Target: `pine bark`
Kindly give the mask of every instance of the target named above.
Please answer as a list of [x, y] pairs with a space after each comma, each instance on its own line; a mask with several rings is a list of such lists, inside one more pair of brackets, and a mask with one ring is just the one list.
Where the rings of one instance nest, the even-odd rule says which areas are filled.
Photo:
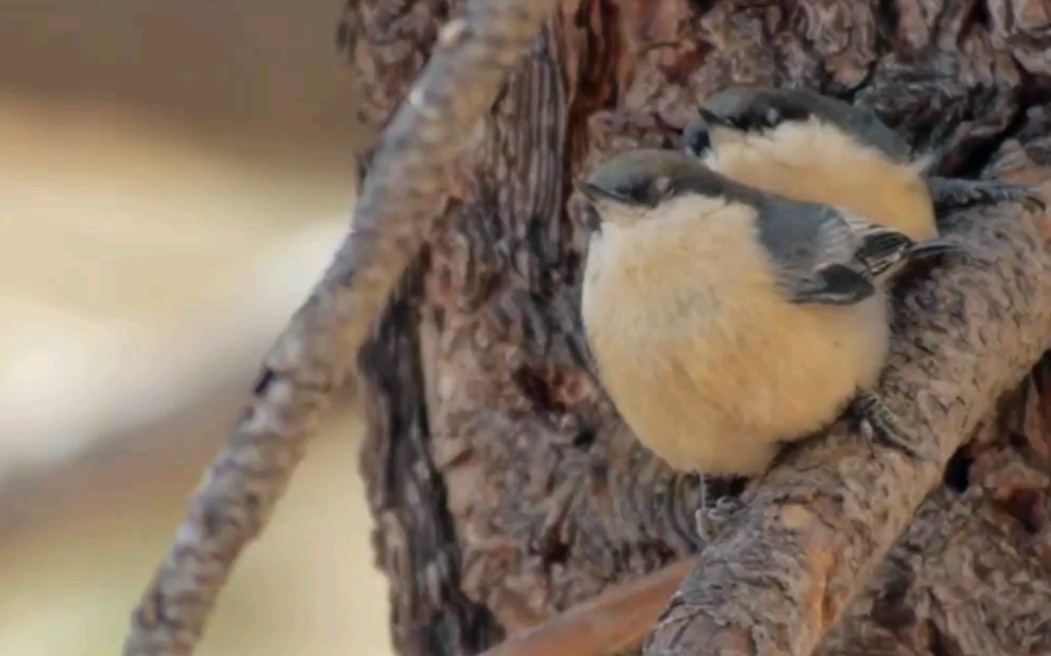
[[[917, 147], [934, 153], [940, 175], [992, 174], [1037, 183], [1051, 179], [1051, 43], [1050, 10], [1034, 0], [956, 2], [952, 0], [647, 1], [564, 0], [484, 121], [440, 209], [443, 215], [361, 357], [370, 428], [362, 464], [375, 523], [377, 561], [391, 580], [392, 630], [402, 656], [473, 655], [611, 587], [688, 556], [700, 547], [693, 533], [697, 477], [676, 474], [632, 439], [591, 372], [577, 310], [586, 239], [569, 199], [572, 178], [610, 153], [641, 145], [677, 147], [679, 130], [702, 98], [729, 84], [800, 86], [847, 98], [872, 109]], [[946, 468], [944, 485], [934, 490], [818, 649], [818, 654], [1037, 654], [1051, 651], [1051, 533], [1046, 521], [1051, 472], [1051, 415], [1046, 380], [1051, 365], [1044, 359], [985, 415], [980, 427]], [[360, 74], [366, 124], [381, 129], [424, 64], [451, 3], [440, 0], [351, 0], [340, 29], [340, 43]], [[1014, 266], [1020, 293], [1046, 294], [1048, 281], [1029, 279], [1047, 263]], [[1004, 352], [1036, 359], [1048, 336], [1022, 331], [1032, 342]], [[1046, 260], [1046, 247], [1035, 233], [1018, 248]], [[999, 239], [995, 224], [977, 229], [983, 240]], [[975, 322], [970, 348], [980, 348], [985, 332]], [[1019, 378], [1032, 361], [1008, 363]], [[1012, 308], [991, 308], [991, 321]], [[1031, 303], [1041, 313], [1047, 299]]]

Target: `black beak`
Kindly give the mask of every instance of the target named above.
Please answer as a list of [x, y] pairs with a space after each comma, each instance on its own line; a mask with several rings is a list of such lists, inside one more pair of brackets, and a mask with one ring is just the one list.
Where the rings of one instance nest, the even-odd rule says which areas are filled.
[[729, 121], [722, 117], [721, 117], [701, 106], [697, 106], [697, 111], [704, 122], [710, 127], [722, 127], [729, 128], [733, 127]]
[[595, 205], [600, 200], [605, 197], [603, 190], [597, 186], [584, 181], [575, 181], [573, 187], [587, 200], [580, 205], [581, 221], [588, 232], [593, 234], [601, 231], [601, 219], [598, 211]]

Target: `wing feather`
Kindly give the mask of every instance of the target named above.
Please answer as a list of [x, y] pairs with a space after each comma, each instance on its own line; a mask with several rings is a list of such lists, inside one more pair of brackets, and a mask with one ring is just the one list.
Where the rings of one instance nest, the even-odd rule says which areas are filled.
[[760, 238], [774, 262], [778, 284], [790, 302], [838, 305], [859, 303], [875, 294], [881, 278], [909, 257], [916, 244], [901, 232], [875, 224], [831, 206], [795, 202], [780, 198], [772, 198], [761, 210], [759, 221]]

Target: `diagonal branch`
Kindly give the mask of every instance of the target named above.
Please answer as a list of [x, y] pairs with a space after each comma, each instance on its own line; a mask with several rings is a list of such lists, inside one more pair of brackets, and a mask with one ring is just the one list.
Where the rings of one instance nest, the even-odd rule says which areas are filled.
[[170, 549], [135, 612], [124, 652], [127, 656], [178, 655], [191, 653], [201, 634], [213, 602], [242, 548], [261, 531], [301, 456], [321, 414], [340, 385], [398, 279], [434, 223], [436, 202], [481, 115], [490, 107], [508, 73], [531, 43], [555, 0], [472, 0], [441, 32], [433, 57], [383, 135], [356, 207], [352, 229], [323, 278], [277, 340], [267, 357], [251, 400], [194, 498]]
[[596, 597], [573, 607], [530, 630], [510, 638], [478, 656], [613, 656], [637, 649], [674, 592], [693, 566], [690, 560], [680, 560], [628, 583], [614, 586]]
[[729, 654], [809, 655], [840, 616], [890, 545], [901, 533], [928, 492], [938, 484], [948, 458], [991, 410], [998, 397], [1018, 382], [1051, 342], [1051, 256], [1036, 221], [1014, 208], [1003, 206], [976, 210], [959, 217], [953, 235], [979, 254], [980, 262], [959, 263], [934, 271], [932, 278], [919, 281], [897, 303], [898, 326], [891, 359], [882, 387], [887, 404], [924, 438], [938, 445], [938, 462], [918, 463], [889, 448], [867, 446], [865, 440], [840, 424], [828, 438], [802, 445], [751, 491], [748, 505], [702, 554], [646, 643], [646, 656]]
[[[1037, 646], [1051, 645], [1051, 636], [1034, 629], [1047, 623], [1051, 590], [1046, 584], [1046, 555], [1038, 546], [1042, 538], [1035, 533], [1049, 480], [1041, 467], [1033, 468], [1011, 443], [1021, 434], [1031, 444], [1048, 438], [1046, 422], [1030, 416], [1039, 412], [1041, 393], [1025, 382], [982, 421], [998, 437], [999, 447], [988, 446], [986, 474], [971, 473], [970, 489], [960, 495], [944, 484], [926, 498], [907, 530], [891, 549], [834, 630], [828, 633], [816, 653], [825, 656], [902, 653], [934, 641], [949, 640], [960, 653], [1008, 653], [1013, 645], [1027, 645], [1034, 654]], [[615, 656], [636, 652], [661, 612], [692, 567], [693, 559], [683, 559], [625, 583], [617, 584], [489, 650], [479, 656]], [[1047, 370], [1049, 359], [1045, 356], [1030, 377]], [[986, 621], [973, 621], [976, 608], [981, 608]]]

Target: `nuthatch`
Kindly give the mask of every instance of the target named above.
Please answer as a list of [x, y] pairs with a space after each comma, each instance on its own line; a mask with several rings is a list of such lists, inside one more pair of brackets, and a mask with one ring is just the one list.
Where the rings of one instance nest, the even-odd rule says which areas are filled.
[[873, 434], [917, 457], [927, 457], [873, 393], [884, 365], [890, 334], [886, 286], [895, 271], [912, 258], [944, 253], [954, 248], [937, 240], [917, 242], [904, 233], [869, 222], [848, 211], [824, 205], [794, 201], [747, 187], [711, 171], [700, 160], [672, 150], [638, 150], [620, 154], [592, 171], [578, 187], [587, 200], [586, 213], [591, 236], [582, 296], [584, 326], [601, 382], [627, 425], [644, 444], [675, 469], [719, 476], [748, 476], [765, 472], [781, 443], [798, 440], [831, 424], [850, 407], [868, 422]]
[[926, 175], [929, 158], [915, 157], [908, 144], [873, 113], [834, 98], [799, 89], [734, 87], [712, 95], [698, 109], [698, 114], [683, 130], [685, 151], [704, 160], [713, 170], [741, 183], [796, 200], [820, 203], [845, 208], [885, 227], [893, 228], [918, 241], [938, 235], [937, 216], [949, 208], [974, 204], [1016, 201], [1043, 210], [1043, 202], [1030, 187], [999, 182], [942, 178]]

